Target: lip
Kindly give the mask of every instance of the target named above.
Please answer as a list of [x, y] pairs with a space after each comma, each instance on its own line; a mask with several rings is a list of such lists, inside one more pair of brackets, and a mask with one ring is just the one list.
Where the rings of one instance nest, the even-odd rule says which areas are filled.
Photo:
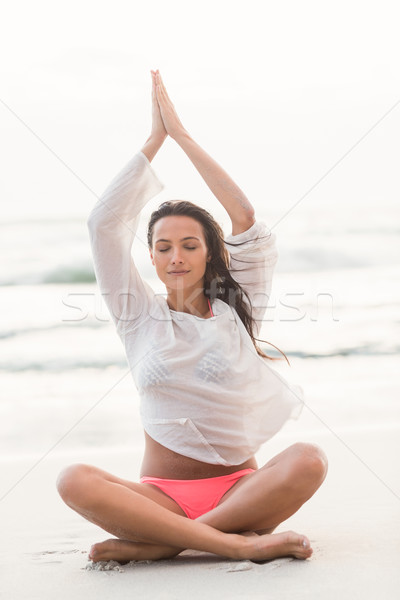
[[172, 271], [170, 272], [169, 273], [169, 274], [174, 275], [178, 275], [180, 276], [185, 274], [189, 272], [190, 271]]

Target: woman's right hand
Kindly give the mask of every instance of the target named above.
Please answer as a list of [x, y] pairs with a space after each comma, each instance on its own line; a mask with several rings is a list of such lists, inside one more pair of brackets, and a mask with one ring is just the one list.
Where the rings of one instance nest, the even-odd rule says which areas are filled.
[[164, 140], [168, 135], [163, 122], [161, 115], [159, 104], [157, 99], [156, 86], [156, 73], [158, 73], [158, 70], [155, 71], [151, 70], [152, 82], [152, 125], [151, 136], [155, 138]]

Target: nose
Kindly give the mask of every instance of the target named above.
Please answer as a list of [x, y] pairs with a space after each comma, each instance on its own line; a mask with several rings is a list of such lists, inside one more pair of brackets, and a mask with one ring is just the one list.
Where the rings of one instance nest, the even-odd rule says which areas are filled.
[[180, 264], [184, 262], [180, 253], [182, 253], [181, 252], [180, 248], [176, 248], [173, 252], [171, 258], [171, 263], [174, 264]]

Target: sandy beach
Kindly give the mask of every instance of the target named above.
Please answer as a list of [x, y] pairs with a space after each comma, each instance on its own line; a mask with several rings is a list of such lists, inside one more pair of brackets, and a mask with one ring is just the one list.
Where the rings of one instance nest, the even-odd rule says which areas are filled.
[[[124, 598], [131, 594], [160, 599], [241, 597], [252, 598], [339, 598], [397, 598], [400, 581], [398, 562], [400, 554], [400, 475], [396, 459], [400, 448], [400, 431], [396, 398], [392, 389], [392, 403], [387, 403], [385, 411], [375, 402], [375, 413], [365, 395], [366, 409], [358, 424], [351, 418], [352, 426], [338, 424], [332, 405], [328, 411], [317, 405], [318, 378], [312, 364], [303, 370], [304, 382], [315, 385], [300, 420], [289, 424], [257, 454], [259, 465], [290, 444], [300, 440], [318, 443], [327, 453], [330, 464], [327, 479], [315, 496], [294, 515], [279, 527], [278, 531], [293, 530], [306, 534], [310, 539], [315, 553], [308, 561], [285, 558], [259, 564], [248, 561], [234, 561], [210, 554], [187, 550], [173, 560], [127, 564], [102, 563], [95, 568], [86, 556], [91, 544], [111, 536], [76, 514], [61, 502], [55, 487], [56, 476], [64, 466], [76, 462], [90, 463], [119, 475], [137, 480], [141, 457], [140, 440], [122, 447], [87, 448], [77, 451], [67, 446], [52, 450], [48, 455], [24, 456], [2, 459], [1, 495], [6, 494], [0, 504], [2, 528], [5, 533], [1, 553], [1, 597], [6, 599], [81, 598], [91, 599]], [[355, 375], [359, 367], [368, 372], [367, 358], [353, 359], [341, 358], [337, 365], [343, 376], [342, 392], [349, 397], [354, 390], [354, 380], [346, 381], [346, 373]], [[386, 356], [387, 381], [395, 372], [395, 360]], [[335, 409], [343, 415], [352, 408], [340, 399]], [[328, 371], [334, 376], [335, 370], [330, 359]], [[325, 378], [320, 364], [319, 378]], [[373, 378], [370, 374], [370, 387], [373, 393]]]
[[[2, 159], [0, 229], [0, 527], [0, 600], [230, 600], [234, 599], [313, 600], [399, 600], [400, 596], [400, 316], [399, 136], [400, 114], [398, 74], [400, 4], [393, 2], [336, 2], [334, 6], [316, 2], [204, 2], [192, 6], [178, 2], [68, 2], [68, 8], [48, 0], [33, 2], [8, 3], [0, 43], [4, 46], [1, 73]], [[112, 537], [65, 506], [55, 487], [59, 472], [72, 463], [87, 463], [137, 483], [145, 445], [137, 393], [121, 343], [96, 280], [87, 221], [95, 203], [128, 161], [142, 148], [153, 129], [151, 70], [159, 69], [184, 128], [237, 184], [223, 186], [224, 176], [211, 188], [187, 153], [169, 136], [151, 164], [165, 188], [144, 206], [131, 253], [142, 277], [157, 294], [166, 291], [149, 258], [146, 229], [152, 212], [165, 200], [187, 199], [208, 210], [229, 236], [236, 219], [251, 202], [256, 216], [276, 233], [279, 256], [259, 338], [262, 349], [275, 358], [285, 352], [292, 366], [282, 361], [274, 365], [289, 382], [302, 386], [306, 401], [299, 419], [287, 423], [256, 455], [259, 467], [296, 441], [319, 444], [329, 458], [328, 476], [315, 495], [276, 531], [296, 531], [309, 537], [314, 553], [306, 562], [288, 557], [262, 563], [239, 561], [188, 549], [172, 560], [94, 564], [87, 559], [92, 544]]]
[[[398, 599], [400, 543], [400, 474], [396, 460], [400, 453], [400, 420], [398, 358], [398, 323], [399, 273], [397, 267], [320, 271], [307, 275], [307, 284], [318, 290], [332, 290], [333, 304], [322, 303], [316, 319], [316, 295], [310, 292], [301, 305], [302, 318], [291, 319], [279, 302], [286, 290], [302, 289], [303, 274], [294, 272], [276, 276], [274, 291], [278, 311], [272, 311], [263, 336], [289, 353], [291, 368], [283, 361], [274, 365], [288, 379], [303, 386], [307, 401], [299, 420], [288, 422], [279, 434], [263, 446], [257, 456], [259, 467], [289, 445], [298, 441], [318, 443], [330, 459], [328, 477], [312, 499], [276, 531], [294, 530], [309, 536], [315, 553], [307, 562], [286, 558], [260, 564], [236, 561], [188, 550], [170, 561], [101, 566], [108, 570], [92, 569], [87, 555], [91, 545], [111, 536], [80, 517], [63, 503], [54, 486], [60, 469], [74, 462], [91, 464], [137, 482], [143, 450], [143, 435], [139, 414], [139, 400], [120, 343], [110, 322], [93, 310], [95, 283], [2, 286], [3, 307], [8, 316], [0, 348], [3, 366], [0, 435], [1, 466], [0, 507], [3, 536], [0, 565], [2, 599], [84, 598], [88, 600], [135, 595], [159, 599], [202, 598], [260, 598], [355, 599]], [[88, 318], [70, 321], [72, 307], [83, 297], [88, 304]]]

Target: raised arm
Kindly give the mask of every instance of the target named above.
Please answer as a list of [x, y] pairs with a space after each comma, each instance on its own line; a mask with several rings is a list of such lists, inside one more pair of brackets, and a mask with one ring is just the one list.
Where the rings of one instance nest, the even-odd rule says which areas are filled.
[[232, 234], [237, 235], [249, 229], [255, 223], [254, 209], [243, 192], [221, 166], [204, 150], [192, 138], [182, 124], [167, 93], [159, 73], [156, 72], [156, 91], [161, 114], [166, 131], [178, 144], [182, 148], [194, 165], [212, 192], [226, 210], [232, 222]]
[[232, 223], [232, 234], [237, 235], [249, 229], [255, 221], [254, 212], [253, 207], [243, 192], [221, 166], [190, 136], [188, 132], [184, 131], [178, 135], [175, 139], [178, 144], [184, 151], [192, 162], [212, 192], [228, 213]]
[[137, 229], [142, 208], [148, 201], [163, 189], [163, 185], [158, 179], [150, 164], [167, 135], [161, 117], [155, 93], [154, 75], [152, 74], [153, 81], [152, 104], [152, 131], [141, 151], [134, 155], [121, 171], [116, 175], [95, 205], [88, 218], [88, 226], [96, 278], [102, 294], [107, 305], [118, 332], [122, 336], [142, 319], [146, 317], [154, 292], [140, 276], [131, 255], [131, 249]]
[[[159, 181], [144, 152], [137, 152], [119, 173], [114, 178], [92, 209], [87, 222], [92, 251], [95, 274], [99, 287], [118, 332], [121, 337], [147, 316], [154, 293], [150, 287], [141, 277], [131, 256], [131, 250], [138, 226], [141, 210], [148, 201], [163, 189], [163, 184]], [[145, 146], [151, 143], [150, 138]]]

